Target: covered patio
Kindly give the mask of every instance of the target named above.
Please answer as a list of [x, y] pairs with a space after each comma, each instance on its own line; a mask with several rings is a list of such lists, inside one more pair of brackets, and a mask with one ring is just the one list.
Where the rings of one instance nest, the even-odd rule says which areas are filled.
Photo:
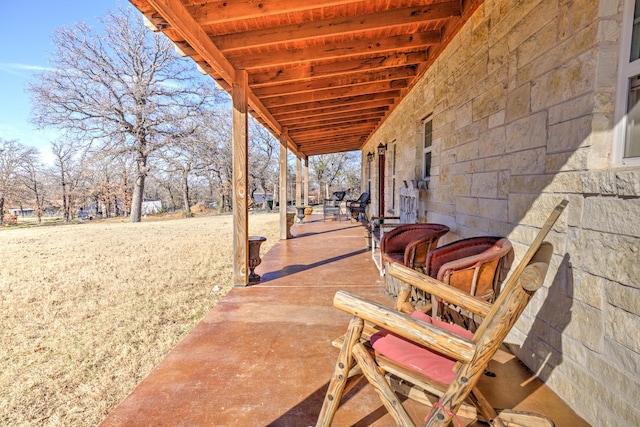
[[[393, 300], [384, 293], [384, 279], [380, 277], [363, 239], [363, 226], [355, 222], [323, 221], [321, 215], [312, 215], [302, 224], [293, 225], [293, 239], [279, 241], [266, 255], [256, 272], [262, 275], [262, 282], [246, 288], [234, 288], [102, 423], [102, 427], [144, 425], [255, 426], [310, 426], [315, 424], [338, 353], [330, 342], [345, 331], [349, 316], [331, 306], [335, 291], [346, 290], [390, 306]], [[553, 419], [557, 426], [584, 426], [588, 425], [509, 353], [502, 352], [491, 366], [497, 377], [481, 379], [481, 388], [497, 406], [542, 412]], [[389, 426], [394, 424], [371, 387], [364, 381], [349, 393], [334, 422], [334, 426]], [[428, 407], [406, 400], [411, 415], [417, 423], [427, 415]]]
[[[146, 18], [150, 29], [161, 32], [231, 95], [233, 123], [234, 286], [243, 287], [248, 283], [247, 119], [250, 113], [280, 141], [280, 200], [287, 200], [287, 153], [296, 156], [296, 206], [308, 196], [308, 157], [360, 149], [362, 161], [361, 191], [371, 191], [370, 216], [397, 216], [403, 187], [416, 189], [417, 222], [445, 224], [451, 230], [441, 243], [482, 235], [506, 236], [513, 244], [517, 259], [524, 251], [549, 210], [562, 199], [570, 199], [569, 211], [549, 235], [555, 249], [551, 264], [556, 273], [537, 294], [513, 332], [515, 357], [498, 367], [527, 365], [592, 425], [637, 425], [640, 417], [634, 398], [640, 383], [636, 368], [640, 349], [633, 325], [638, 325], [638, 249], [639, 155], [621, 153], [632, 144], [620, 136], [631, 77], [640, 72], [628, 62], [635, 1], [407, 0], [233, 0], [129, 0]], [[258, 269], [266, 278], [258, 287], [236, 288], [106, 421], [105, 425], [151, 423], [229, 425], [311, 425], [337, 353], [328, 342], [344, 330], [346, 318], [330, 306], [337, 288], [383, 300], [382, 285], [362, 239], [362, 229], [357, 225], [308, 223], [291, 242], [287, 240], [285, 211], [281, 211], [281, 241]], [[543, 408], [559, 425], [581, 425], [579, 420], [556, 418], [556, 414], [572, 414], [570, 409], [552, 410], [554, 398], [535, 401], [546, 388], [526, 374], [509, 373], [511, 384], [527, 390], [527, 399], [512, 389], [502, 388], [515, 401], [503, 406]], [[391, 425], [377, 401], [351, 398], [336, 425]], [[367, 387], [355, 393], [370, 396]], [[619, 69], [629, 73], [616, 80]]]

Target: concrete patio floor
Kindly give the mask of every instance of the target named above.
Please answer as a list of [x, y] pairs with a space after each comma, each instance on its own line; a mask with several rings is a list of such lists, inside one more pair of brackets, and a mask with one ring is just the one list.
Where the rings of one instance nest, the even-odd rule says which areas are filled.
[[[343, 289], [390, 306], [393, 302], [384, 293], [384, 285], [365, 245], [362, 226], [354, 222], [332, 220], [324, 222], [321, 215], [313, 215], [292, 228], [293, 239], [278, 242], [264, 257], [256, 272], [262, 275], [262, 282], [250, 287], [232, 289], [134, 390], [110, 413], [100, 426], [282, 426], [301, 427], [314, 425], [338, 354], [330, 342], [345, 331], [350, 316], [332, 307], [334, 292]], [[501, 360], [492, 362], [491, 370], [498, 376], [483, 378], [480, 387], [496, 406], [541, 412], [553, 419], [557, 426], [588, 426], [579, 417], [514, 358], [503, 354]], [[334, 422], [334, 426], [395, 426], [370, 385], [362, 382], [346, 396]], [[429, 408], [406, 400], [409, 412], [420, 425]]]

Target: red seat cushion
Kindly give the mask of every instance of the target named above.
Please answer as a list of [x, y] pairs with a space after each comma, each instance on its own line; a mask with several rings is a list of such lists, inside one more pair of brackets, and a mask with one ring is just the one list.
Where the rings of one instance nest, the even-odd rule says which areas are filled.
[[[444, 384], [449, 384], [455, 376], [453, 369], [456, 361], [441, 354], [396, 335], [388, 331], [384, 330], [373, 335], [370, 341], [374, 349], [381, 354], [394, 361]], [[468, 339], [473, 338], [473, 333], [457, 325], [453, 325], [433, 318], [425, 313], [415, 311], [410, 316]]]

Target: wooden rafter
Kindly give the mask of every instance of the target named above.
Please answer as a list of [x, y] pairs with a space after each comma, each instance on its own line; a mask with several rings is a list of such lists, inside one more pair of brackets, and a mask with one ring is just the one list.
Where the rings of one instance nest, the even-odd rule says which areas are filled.
[[401, 92], [397, 90], [385, 92], [332, 99], [321, 101], [315, 101], [298, 104], [281, 106], [272, 108], [274, 116], [281, 114], [296, 112], [323, 110], [329, 108], [334, 112], [339, 111], [342, 106], [351, 106], [351, 110], [354, 108], [369, 108], [375, 101], [385, 101], [388, 105], [396, 98], [400, 96]]
[[316, 90], [324, 90], [334, 88], [340, 88], [366, 84], [380, 82], [410, 78], [416, 75], [415, 67], [408, 66], [373, 72], [348, 74], [332, 77], [325, 77], [299, 82], [286, 83], [275, 86], [258, 87], [253, 89], [254, 93], [262, 98], [290, 94], [306, 93]]
[[240, 69], [257, 69], [269, 67], [280, 67], [298, 63], [302, 60], [309, 61], [331, 60], [362, 56], [363, 52], [368, 55], [395, 52], [406, 52], [428, 47], [438, 44], [440, 39], [440, 33], [432, 30], [426, 32], [380, 38], [374, 40], [364, 39], [334, 43], [324, 45], [289, 49], [281, 51], [258, 53], [247, 56], [235, 51], [227, 55]]
[[304, 63], [287, 68], [264, 71], [260, 71], [250, 74], [250, 79], [249, 83], [251, 87], [258, 87], [264, 85], [278, 85], [293, 81], [327, 78], [355, 73], [377, 72], [381, 70], [391, 70], [396, 67], [413, 66], [425, 62], [427, 58], [426, 52], [422, 51], [420, 52], [406, 53], [395, 53], [391, 55], [386, 55], [341, 61], [322, 64], [312, 64]]
[[193, 15], [198, 23], [203, 26], [236, 21], [243, 21], [255, 18], [261, 18], [278, 15], [301, 12], [310, 9], [310, 5], [314, 8], [334, 7], [350, 3], [356, 3], [362, 0], [314, 0], [311, 2], [308, 0], [265, 0], [257, 1], [253, 0], [221, 1], [214, 0], [189, 7], [189, 10]]
[[280, 122], [284, 125], [286, 125], [292, 129], [299, 129], [318, 123], [325, 125], [335, 123], [339, 123], [364, 118], [369, 119], [372, 117], [381, 117], [385, 115], [387, 111], [385, 106], [381, 108], [372, 108], [342, 113], [336, 113], [324, 115], [309, 115], [303, 119], [298, 116], [287, 119], [281, 119]]
[[459, 2], [451, 1], [403, 9], [398, 9], [358, 16], [342, 17], [318, 21], [314, 21], [278, 27], [274, 27], [245, 32], [212, 37], [215, 44], [224, 52], [259, 47], [305, 40], [311, 40], [328, 36], [359, 34], [365, 31], [388, 29], [419, 23], [427, 23], [442, 19], [460, 15], [461, 9]]
[[310, 91], [304, 99], [296, 94], [291, 94], [265, 98], [263, 103], [268, 107], [281, 106], [304, 103], [307, 98], [313, 101], [333, 100], [343, 97], [353, 97], [368, 94], [384, 93], [390, 91], [405, 88], [409, 83], [407, 79], [396, 80], [376, 83], [371, 83], [346, 87], [325, 89], [323, 90]]
[[365, 105], [359, 104], [351, 104], [343, 106], [329, 107], [303, 110], [286, 113], [277, 114], [275, 117], [279, 122], [283, 123], [289, 120], [302, 121], [307, 120], [310, 118], [320, 118], [327, 115], [332, 115], [335, 117], [340, 117], [345, 114], [357, 114], [361, 111], [365, 112], [372, 109], [381, 110], [387, 112], [389, 111], [388, 101], [386, 98], [374, 101], [368, 101]]

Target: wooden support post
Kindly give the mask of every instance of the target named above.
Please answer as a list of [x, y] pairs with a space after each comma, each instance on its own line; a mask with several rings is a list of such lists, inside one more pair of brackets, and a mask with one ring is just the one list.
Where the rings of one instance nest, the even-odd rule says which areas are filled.
[[236, 80], [232, 86], [232, 135], [233, 145], [232, 149], [233, 165], [233, 187], [232, 191], [233, 199], [233, 250], [234, 256], [233, 285], [243, 287], [248, 284], [248, 202], [247, 198], [248, 178], [248, 110], [247, 105], [248, 77], [246, 71], [237, 71]]
[[309, 157], [305, 155], [304, 172], [304, 186], [303, 203], [305, 206], [309, 204]]
[[287, 219], [286, 215], [287, 209], [287, 138], [287, 129], [284, 127], [283, 132], [280, 136], [280, 141], [279, 170], [280, 168], [279, 177], [279, 192], [280, 214], [280, 239], [283, 240], [287, 239]]
[[296, 182], [295, 180], [296, 188], [296, 206], [302, 206], [306, 205], [302, 202], [302, 166], [300, 157], [296, 157]]

